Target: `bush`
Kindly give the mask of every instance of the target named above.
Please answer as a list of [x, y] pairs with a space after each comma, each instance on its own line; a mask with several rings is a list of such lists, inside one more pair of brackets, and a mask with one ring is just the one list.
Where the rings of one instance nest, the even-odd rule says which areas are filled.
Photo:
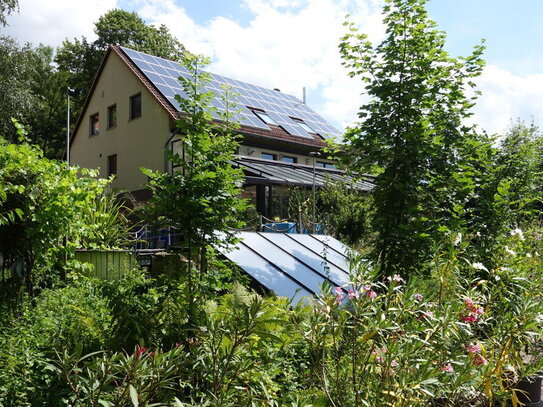
[[69, 352], [74, 352], [76, 348], [81, 348], [81, 352], [91, 352], [104, 349], [108, 342], [113, 318], [106, 301], [96, 289], [96, 281], [81, 279], [75, 283], [62, 288], [44, 290], [36, 301], [36, 305], [29, 313], [29, 322], [39, 348], [50, 352], [63, 349]]
[[137, 345], [154, 348], [169, 349], [184, 338], [187, 321], [187, 307], [185, 291], [185, 285], [177, 280], [167, 278], [160, 280], [149, 278], [142, 270], [134, 270], [119, 281], [102, 281], [99, 285], [99, 289], [112, 315], [111, 329], [109, 333], [108, 349], [116, 351], [130, 351]]

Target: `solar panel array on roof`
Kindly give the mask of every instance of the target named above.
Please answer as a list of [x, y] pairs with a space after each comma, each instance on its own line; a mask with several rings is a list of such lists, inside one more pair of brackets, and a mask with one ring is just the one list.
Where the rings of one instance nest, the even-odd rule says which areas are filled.
[[290, 298], [296, 303], [320, 292], [321, 285], [326, 282], [333, 286], [344, 286], [350, 283], [348, 257], [350, 249], [331, 236], [271, 233], [245, 232], [240, 232], [238, 236], [241, 240], [231, 251], [222, 250], [224, 255], [239, 266], [259, 283], [267, 289], [274, 292], [278, 295]]
[[[270, 127], [254, 114], [252, 110], [262, 110], [274, 121], [286, 131], [292, 135], [312, 139], [313, 135], [300, 125], [293, 118], [301, 120], [311, 129], [319, 135], [325, 138], [341, 137], [341, 133], [296, 97], [284, 93], [214, 74], [210, 74], [211, 80], [206, 87], [207, 91], [213, 91], [216, 96], [212, 101], [212, 105], [219, 111], [225, 111], [226, 107], [219, 96], [224, 94], [223, 85], [229, 85], [233, 93], [238, 94], [236, 101], [240, 112], [232, 118], [242, 125], [263, 129], [270, 129]], [[191, 76], [181, 64], [123, 47], [119, 47], [176, 109], [180, 111], [180, 107], [174, 97], [178, 94], [183, 97], [184, 93], [177, 77], [181, 76], [187, 78]], [[215, 112], [215, 118], [220, 117]]]

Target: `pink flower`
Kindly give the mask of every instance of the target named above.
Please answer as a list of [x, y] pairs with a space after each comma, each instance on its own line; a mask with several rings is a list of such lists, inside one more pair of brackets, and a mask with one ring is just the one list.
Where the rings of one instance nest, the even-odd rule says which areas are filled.
[[391, 367], [396, 367], [398, 366], [398, 362], [396, 360], [392, 360], [391, 365]]
[[359, 297], [359, 292], [356, 290], [352, 291], [354, 290], [349, 289], [348, 292], [348, 298], [351, 299], [358, 299]]
[[327, 305], [323, 305], [323, 306], [319, 308], [315, 308], [314, 311], [315, 313], [320, 314], [325, 314], [330, 312], [330, 307]]
[[466, 309], [460, 317], [463, 322], [470, 323], [474, 323], [478, 321], [480, 315], [484, 314], [484, 308], [469, 298], [465, 298], [465, 303]]
[[399, 274], [395, 274], [391, 277], [387, 277], [387, 278], [389, 281], [393, 281], [399, 284], [400, 284], [405, 281]]
[[392, 278], [392, 280], [398, 283], [400, 283], [404, 282], [404, 279], [398, 274], [394, 274]]
[[461, 315], [460, 317], [463, 322], [470, 323], [474, 323], [478, 321], [478, 319], [476, 316], [472, 315]]
[[473, 364], [477, 366], [486, 365], [488, 362], [485, 358], [480, 355], [475, 355], [475, 357], [473, 359]]
[[424, 311], [426, 312], [422, 312], [418, 319], [420, 320], [432, 318], [434, 315], [435, 314], [431, 311]]
[[452, 373], [455, 371], [450, 363], [445, 363], [439, 370], [442, 372], [448, 373]]
[[414, 295], [415, 300], [419, 301], [417, 302], [422, 302], [423, 298], [423, 295], [419, 293], [418, 293]]
[[481, 350], [481, 349], [480, 345], [476, 344], [470, 344], [465, 347], [465, 350], [469, 353], [476, 354], [480, 352]]
[[343, 296], [343, 291], [341, 287], [336, 287], [335, 290], [336, 297], [335, 300], [337, 304], [340, 304], [342, 301], [344, 297]]
[[367, 285], [364, 288], [365, 295], [371, 299], [372, 300], [376, 298], [377, 297], [377, 293], [371, 289], [371, 286]]

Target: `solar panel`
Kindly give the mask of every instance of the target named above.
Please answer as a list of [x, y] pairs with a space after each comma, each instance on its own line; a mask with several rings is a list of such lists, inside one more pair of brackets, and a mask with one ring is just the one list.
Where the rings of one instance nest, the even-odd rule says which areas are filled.
[[[222, 85], [230, 85], [232, 93], [239, 94], [237, 109], [241, 109], [241, 114], [236, 119], [241, 124], [262, 129], [271, 129], [266, 124], [255, 116], [251, 109], [262, 109], [280, 125], [286, 132], [299, 137], [313, 139], [313, 136], [295, 122], [292, 118], [302, 119], [311, 129], [317, 131], [319, 135], [325, 138], [342, 136], [340, 132], [328, 123], [300, 100], [294, 96], [215, 74], [210, 74], [211, 82], [206, 86], [206, 90], [217, 93]], [[120, 47], [123, 51], [142, 72], [159, 90], [170, 102], [172, 95], [181, 93], [181, 86], [178, 81], [179, 75], [189, 79], [188, 71], [178, 63], [123, 47]], [[224, 110], [218, 102], [212, 104], [219, 109]], [[173, 107], [179, 109], [179, 105], [174, 102]], [[248, 118], [243, 121], [242, 117]]]

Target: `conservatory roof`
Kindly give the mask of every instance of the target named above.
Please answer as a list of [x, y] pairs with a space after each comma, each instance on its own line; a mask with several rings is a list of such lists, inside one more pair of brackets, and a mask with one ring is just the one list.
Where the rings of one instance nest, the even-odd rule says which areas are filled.
[[315, 175], [315, 185], [322, 188], [326, 183], [331, 181], [344, 182], [348, 184], [353, 184], [356, 189], [363, 191], [369, 191], [373, 188], [372, 177], [366, 176], [362, 179], [355, 179], [341, 170], [330, 168], [315, 167], [307, 165], [255, 158], [240, 157], [233, 160], [232, 164], [236, 167], [241, 168], [244, 172], [246, 176], [246, 183], [251, 184], [265, 184], [305, 186], [313, 186], [313, 175]]
[[349, 248], [331, 236], [303, 234], [246, 232], [239, 232], [238, 236], [241, 240], [235, 246], [233, 250], [221, 249], [222, 253], [230, 260], [235, 263], [262, 286], [278, 295], [292, 299], [294, 303], [301, 301], [307, 301], [307, 297], [320, 293], [323, 282], [335, 286], [345, 286], [350, 282], [349, 273]]

